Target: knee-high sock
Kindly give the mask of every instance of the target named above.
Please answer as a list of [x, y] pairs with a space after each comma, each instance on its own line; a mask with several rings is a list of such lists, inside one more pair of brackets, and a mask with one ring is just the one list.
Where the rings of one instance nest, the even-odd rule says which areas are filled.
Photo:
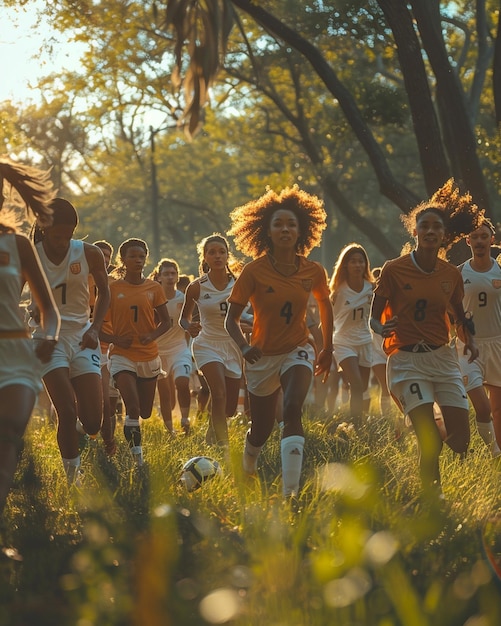
[[305, 438], [298, 435], [293, 435], [283, 438], [281, 442], [282, 480], [283, 484], [283, 495], [286, 497], [293, 495], [297, 495], [299, 491], [299, 485], [302, 466]]

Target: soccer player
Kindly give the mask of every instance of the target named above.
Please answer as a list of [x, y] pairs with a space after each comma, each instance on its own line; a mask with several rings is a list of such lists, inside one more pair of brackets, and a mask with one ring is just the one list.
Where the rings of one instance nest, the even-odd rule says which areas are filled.
[[[58, 417], [57, 439], [69, 485], [78, 480], [80, 463], [76, 422], [78, 417], [86, 433], [92, 436], [99, 432], [102, 420], [102, 394], [100, 362], [99, 331], [109, 304], [108, 278], [102, 253], [96, 246], [73, 238], [78, 222], [77, 211], [69, 201], [62, 198], [55, 198], [50, 205], [53, 212], [53, 220], [50, 226], [38, 224], [34, 231], [36, 247], [61, 317], [61, 327], [59, 341], [49, 362], [43, 366], [43, 380]], [[93, 277], [97, 290], [97, 295], [91, 323], [90, 311], [89, 273]], [[43, 330], [37, 327], [33, 335], [35, 339], [43, 335]]]
[[491, 257], [491, 246], [494, 242], [495, 227], [486, 217], [480, 226], [469, 234], [466, 239], [473, 256], [459, 267], [463, 278], [464, 292], [463, 306], [465, 310], [472, 314], [475, 325], [475, 338], [479, 351], [479, 357], [470, 363], [464, 355], [464, 344], [459, 338], [457, 344], [460, 365], [466, 389], [475, 411], [477, 430], [494, 458], [501, 455], [498, 443], [501, 439], [501, 269], [497, 261]]
[[416, 238], [416, 248], [409, 253], [385, 263], [376, 286], [371, 315], [371, 328], [384, 338], [384, 348], [388, 356], [387, 368], [389, 389], [411, 421], [417, 437], [420, 456], [420, 472], [424, 494], [443, 499], [439, 463], [442, 440], [434, 418], [433, 401], [440, 405], [448, 435], [446, 442], [455, 452], [464, 454], [467, 450], [470, 438], [467, 395], [463, 383], [456, 352], [449, 344], [450, 340], [448, 311], [452, 314], [458, 329], [464, 336], [464, 349], [471, 363], [479, 354], [472, 336], [473, 329], [463, 310], [463, 283], [459, 269], [438, 256], [454, 243], [479, 226], [483, 213], [473, 204], [468, 194], [460, 195], [451, 179], [427, 201], [419, 205], [402, 219], [408, 233]]
[[[311, 383], [312, 374], [328, 376], [332, 360], [332, 307], [330, 302], [326, 271], [321, 265], [306, 258], [313, 247], [319, 245], [326, 216], [321, 200], [295, 187], [285, 189], [279, 194], [271, 190], [259, 198], [233, 210], [231, 214], [232, 224], [229, 234], [234, 236], [237, 248], [254, 259], [244, 267], [232, 290], [226, 322], [228, 331], [239, 347], [246, 362], [246, 373], [250, 404], [251, 426], [246, 436], [243, 460], [244, 471], [250, 475], [256, 472], [259, 453], [272, 432], [277, 414], [277, 402], [283, 389], [283, 396], [281, 453], [283, 494], [286, 499], [298, 496], [305, 440], [302, 422], [302, 408]], [[324, 346], [317, 355], [308, 340], [309, 334], [306, 322], [308, 302], [311, 293], [318, 305]], [[239, 325], [240, 317], [249, 301], [255, 314], [250, 346]]]
[[[241, 354], [237, 346], [226, 330], [224, 322], [228, 306], [227, 300], [235, 281], [233, 270], [236, 262], [231, 255], [226, 238], [216, 232], [201, 241], [198, 246], [201, 276], [188, 285], [179, 325], [194, 338], [192, 342], [192, 352], [198, 370], [202, 372], [210, 391], [211, 406], [209, 427], [206, 436], [207, 443], [227, 448], [228, 442], [227, 418], [235, 415], [238, 399], [243, 363]], [[192, 316], [196, 305], [201, 321], [193, 321]]]
[[158, 376], [161, 371], [161, 361], [156, 340], [171, 327], [163, 288], [157, 282], [144, 277], [143, 272], [148, 256], [148, 246], [143, 240], [131, 238], [125, 241], [119, 246], [118, 257], [119, 263], [113, 273], [117, 279], [110, 286], [110, 303], [109, 320], [111, 324], [111, 332], [101, 331], [101, 340], [110, 343], [110, 372], [120, 393], [125, 406], [124, 434], [137, 467], [144, 465], [140, 419], [147, 419], [151, 416]]
[[361, 426], [364, 410], [368, 411], [369, 397], [364, 404], [364, 396], [367, 392], [372, 359], [372, 337], [369, 325], [370, 311], [373, 293], [373, 285], [368, 256], [364, 248], [353, 242], [342, 249], [335, 264], [330, 284], [331, 301], [333, 305], [334, 327], [333, 345], [336, 361], [343, 371], [345, 380], [350, 386], [350, 415], [356, 426]]
[[[4, 209], [0, 218], [0, 396], [0, 515], [3, 510], [16, 468], [23, 443], [23, 436], [41, 388], [41, 365], [49, 360], [57, 344], [60, 324], [59, 315], [44, 273], [30, 240], [17, 232], [17, 221], [14, 214]], [[49, 206], [54, 196], [48, 173], [4, 159], [0, 163], [0, 211], [4, 203], [3, 189], [9, 187], [16, 190], [26, 205], [41, 224], [51, 224], [52, 212]], [[19, 307], [21, 293], [26, 281], [40, 313], [40, 330], [37, 341], [31, 341]]]
[[165, 377], [158, 379], [157, 384], [163, 421], [168, 431], [173, 433], [172, 409], [175, 404], [175, 398], [171, 392], [173, 385], [176, 391], [181, 415], [181, 427], [185, 434], [190, 434], [190, 421], [189, 414], [191, 401], [190, 384], [190, 378], [192, 370], [192, 356], [187, 341], [186, 333], [178, 324], [184, 301], [184, 293], [177, 289], [179, 274], [179, 267], [176, 261], [172, 259], [164, 258], [157, 265], [150, 276], [150, 278], [160, 283], [167, 299], [167, 307], [171, 323], [171, 328], [157, 339], [160, 356]]

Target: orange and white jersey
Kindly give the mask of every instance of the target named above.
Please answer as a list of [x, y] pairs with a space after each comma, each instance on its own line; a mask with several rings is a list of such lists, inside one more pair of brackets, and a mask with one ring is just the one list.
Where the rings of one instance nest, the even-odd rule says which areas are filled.
[[89, 268], [85, 253], [84, 241], [71, 239], [67, 255], [60, 264], [55, 264], [49, 260], [44, 250], [42, 241], [35, 245], [61, 317], [61, 333], [68, 332], [79, 329], [88, 324], [90, 313]]
[[122, 348], [113, 344], [109, 354], [122, 355], [135, 362], [142, 362], [152, 360], [158, 356], [157, 342], [153, 341], [146, 345], [140, 344], [140, 337], [153, 331], [157, 325], [155, 318], [155, 308], [167, 302], [161, 285], [157, 282], [146, 278], [142, 284], [132, 284], [121, 279], [110, 283], [110, 305], [107, 317], [111, 323], [113, 335], [132, 338], [132, 342], [129, 348]]
[[250, 302], [254, 313], [254, 322], [251, 340], [252, 345], [257, 345], [265, 355], [275, 355], [284, 354], [307, 342], [309, 333], [306, 321], [306, 316], [309, 297], [311, 293], [318, 299], [329, 299], [326, 271], [320, 264], [299, 256], [299, 270], [290, 276], [281, 275], [272, 265], [268, 256], [264, 255], [246, 265], [234, 285], [228, 301], [245, 306]]
[[335, 344], [337, 343], [345, 345], [360, 345], [373, 342], [369, 324], [370, 312], [373, 293], [373, 284], [364, 279], [364, 284], [362, 289], [359, 293], [350, 288], [346, 282], [341, 284], [335, 294], [335, 301], [333, 309], [334, 321], [334, 331], [333, 340]]
[[462, 277], [457, 267], [441, 259], [437, 259], [435, 270], [431, 273], [424, 272], [415, 263], [411, 253], [387, 262], [384, 265], [374, 293], [386, 299], [387, 303], [384, 313], [385, 319], [398, 316], [396, 332], [384, 340], [384, 351], [389, 355], [402, 346], [424, 342], [430, 345], [444, 345], [450, 340], [450, 325], [447, 313], [452, 307], [461, 306], [464, 293]]

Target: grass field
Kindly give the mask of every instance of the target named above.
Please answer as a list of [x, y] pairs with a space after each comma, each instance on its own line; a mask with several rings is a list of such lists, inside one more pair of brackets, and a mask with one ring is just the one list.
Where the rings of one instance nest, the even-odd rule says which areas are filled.
[[[192, 435], [168, 438], [158, 415], [143, 423], [143, 442], [147, 468], [135, 470], [118, 425], [119, 451], [111, 461], [105, 457], [101, 442], [91, 442], [83, 452], [83, 487], [68, 491], [52, 426], [35, 414], [27, 432], [25, 448], [3, 519], [4, 557], [0, 564], [0, 625], [25, 626], [176, 626], [214, 624], [277, 626], [499, 626], [501, 622], [501, 589], [482, 549], [482, 537], [495, 553], [500, 551], [501, 523], [496, 531], [495, 515], [501, 504], [500, 473], [475, 431], [467, 460], [461, 462], [446, 448], [441, 457], [447, 505], [442, 509], [420, 501], [415, 438], [410, 433], [396, 441], [388, 421], [371, 418], [358, 436], [343, 424], [342, 416], [327, 417], [305, 414], [306, 440], [302, 494], [295, 508], [281, 498], [279, 431], [275, 431], [263, 451], [258, 480], [243, 477], [240, 467], [242, 445], [247, 426], [246, 419], [233, 419], [230, 425], [231, 463], [225, 463], [219, 452], [204, 445], [206, 418], [194, 422]], [[206, 453], [223, 462], [224, 476], [189, 494], [178, 481], [182, 465], [190, 457]]]

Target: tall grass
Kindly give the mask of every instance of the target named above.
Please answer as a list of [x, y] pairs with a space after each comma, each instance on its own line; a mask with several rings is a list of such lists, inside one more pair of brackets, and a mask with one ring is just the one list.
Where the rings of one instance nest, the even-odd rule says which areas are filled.
[[[240, 461], [247, 420], [234, 418], [230, 425], [230, 460], [224, 460], [219, 451], [204, 444], [206, 418], [195, 421], [190, 437], [169, 438], [157, 414], [142, 425], [146, 466], [143, 471], [136, 471], [118, 426], [118, 454], [108, 461], [100, 442], [91, 442], [83, 453], [83, 487], [67, 490], [53, 426], [35, 414], [27, 433], [25, 448], [4, 516], [3, 544], [11, 549], [0, 564], [0, 625], [117, 626], [179, 626], [229, 623], [241, 626], [395, 626], [499, 626], [501, 622], [501, 592], [482, 548], [482, 535], [488, 521], [486, 542], [495, 549], [501, 533], [494, 516], [501, 504], [500, 473], [475, 431], [467, 460], [461, 461], [445, 448], [440, 461], [447, 503], [443, 508], [420, 498], [415, 437], [410, 433], [396, 441], [391, 423], [372, 417], [357, 436], [342, 419], [312, 412], [305, 414], [306, 443], [301, 497], [292, 505], [281, 498], [279, 431], [274, 432], [261, 455], [258, 479], [247, 478], [241, 472]], [[206, 453], [223, 463], [224, 475], [190, 494], [178, 482], [182, 465], [190, 457]]]

